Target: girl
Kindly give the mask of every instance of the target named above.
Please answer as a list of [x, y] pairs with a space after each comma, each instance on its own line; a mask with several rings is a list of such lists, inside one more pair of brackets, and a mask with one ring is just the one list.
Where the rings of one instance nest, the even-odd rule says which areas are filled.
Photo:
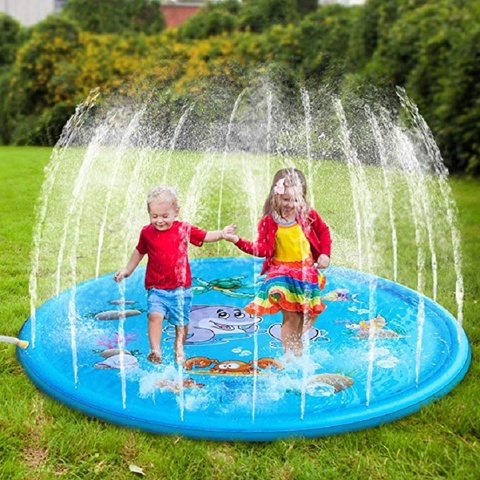
[[327, 279], [316, 268], [326, 268], [330, 265], [331, 240], [329, 228], [316, 211], [310, 207], [306, 199], [306, 181], [302, 172], [294, 168], [283, 168], [275, 174], [270, 191], [263, 208], [263, 216], [258, 225], [258, 233], [255, 243], [237, 236], [235, 225], [225, 228], [225, 239], [232, 242], [241, 250], [252, 255], [265, 258], [261, 274], [267, 273], [265, 281], [253, 300], [244, 308], [247, 312], [258, 316], [282, 312], [281, 340], [285, 354], [291, 352], [297, 357], [303, 354], [302, 336], [314, 323], [317, 317], [325, 308], [320, 293]]

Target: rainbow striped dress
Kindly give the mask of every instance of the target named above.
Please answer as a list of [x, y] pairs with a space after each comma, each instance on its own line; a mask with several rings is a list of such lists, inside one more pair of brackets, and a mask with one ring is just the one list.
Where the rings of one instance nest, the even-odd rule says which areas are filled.
[[326, 277], [316, 269], [310, 250], [310, 245], [299, 224], [295, 220], [287, 224], [279, 223], [275, 236], [273, 261], [267, 273], [266, 279], [253, 299], [245, 308], [246, 312], [259, 316], [266, 314], [274, 314], [282, 310], [301, 312], [311, 317], [319, 314], [326, 308], [321, 299], [321, 292], [326, 282]]

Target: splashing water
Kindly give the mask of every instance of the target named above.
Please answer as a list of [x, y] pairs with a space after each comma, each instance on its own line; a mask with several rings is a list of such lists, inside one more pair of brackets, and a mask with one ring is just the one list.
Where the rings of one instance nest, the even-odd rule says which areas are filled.
[[403, 90], [399, 90], [399, 95], [403, 106], [407, 111], [415, 124], [422, 138], [428, 157], [431, 161], [441, 195], [440, 199], [443, 199], [443, 206], [446, 213], [447, 220], [452, 242], [452, 248], [456, 278], [455, 296], [457, 304], [457, 318], [460, 324], [463, 322], [463, 303], [464, 293], [462, 269], [461, 246], [461, 236], [457, 224], [457, 208], [453, 198], [452, 192], [447, 180], [448, 173], [443, 161], [438, 147], [435, 142], [431, 131], [423, 118], [419, 113], [415, 104], [411, 101]]
[[[392, 279], [449, 305], [450, 292], [454, 291], [458, 322], [462, 323], [463, 295], [462, 261], [456, 209], [441, 156], [426, 123], [403, 91], [398, 93], [398, 108], [361, 99], [340, 98], [325, 89], [286, 92], [264, 81], [246, 88], [239, 93], [210, 96], [202, 93], [193, 103], [176, 107], [160, 102], [146, 103], [130, 98], [100, 98], [97, 90], [78, 107], [52, 154], [36, 210], [29, 292], [33, 341], [35, 337], [35, 309], [45, 300], [67, 288], [73, 288], [68, 318], [71, 328], [72, 361], [76, 372], [77, 311], [75, 305], [75, 285], [84, 280], [117, 270], [126, 263], [142, 226], [148, 223], [145, 194], [157, 183], [171, 184], [180, 193], [182, 218], [207, 230], [215, 230], [236, 222], [240, 236], [253, 238], [274, 172], [279, 168], [295, 166], [305, 172], [309, 199], [330, 227], [333, 238], [332, 263]], [[242, 255], [233, 245], [223, 242], [190, 249], [190, 257]], [[420, 367], [423, 329], [421, 301], [418, 308], [417, 378]], [[367, 383], [371, 382], [376, 345], [373, 337], [369, 342], [370, 362]], [[255, 419], [257, 376], [253, 374], [252, 423]], [[253, 336], [252, 362], [259, 361], [256, 332]], [[123, 320], [119, 324], [120, 351], [124, 349]], [[306, 383], [302, 387], [300, 410], [304, 415]], [[374, 318], [379, 307], [372, 302], [369, 314]], [[254, 281], [258, 280], [259, 258], [254, 267]], [[122, 392], [125, 396], [125, 373], [122, 369]], [[181, 410], [186, 407], [182, 389]], [[367, 405], [370, 399], [370, 384], [367, 390]], [[302, 364], [304, 380], [308, 368]], [[180, 372], [178, 382], [184, 384]]]
[[76, 133], [84, 124], [85, 119], [88, 115], [88, 111], [94, 106], [94, 103], [99, 94], [97, 90], [93, 90], [86, 100], [77, 107], [75, 112], [68, 122], [54, 150], [49, 164], [45, 172], [45, 179], [43, 183], [40, 197], [36, 207], [36, 222], [34, 227], [31, 259], [32, 267], [29, 282], [30, 306], [30, 313], [32, 320], [32, 344], [35, 345], [35, 315], [38, 291], [37, 287], [40, 264], [40, 256], [43, 231], [49, 206], [49, 201], [55, 185], [57, 172], [61, 165], [62, 157], [59, 153], [62, 149], [74, 142]]

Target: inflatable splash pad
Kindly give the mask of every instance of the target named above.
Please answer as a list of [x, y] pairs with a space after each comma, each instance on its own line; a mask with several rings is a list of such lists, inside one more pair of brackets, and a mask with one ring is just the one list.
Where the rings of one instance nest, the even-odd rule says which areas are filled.
[[198, 439], [264, 441], [293, 437], [319, 437], [372, 427], [401, 418], [417, 411], [424, 405], [449, 392], [464, 376], [469, 366], [471, 353], [467, 337], [456, 319], [438, 304], [406, 287], [378, 277], [343, 268], [329, 267], [324, 292], [325, 311], [305, 336], [305, 355], [300, 359], [285, 359], [280, 340], [281, 314], [257, 318], [246, 314], [242, 307], [253, 298], [261, 262], [252, 258], [211, 258], [191, 260], [195, 292], [186, 347], [187, 361], [182, 369], [173, 363], [173, 332], [165, 321], [162, 343], [164, 364], [154, 365], [148, 361], [146, 296], [143, 284], [145, 269], [140, 267], [125, 283], [125, 291], [121, 293], [111, 274], [87, 281], [49, 300], [37, 309], [34, 321], [27, 319], [20, 333], [22, 339], [30, 342], [30, 348], [16, 351], [20, 361], [31, 380], [45, 393], [70, 407], [111, 423], [159, 434], [176, 434]]

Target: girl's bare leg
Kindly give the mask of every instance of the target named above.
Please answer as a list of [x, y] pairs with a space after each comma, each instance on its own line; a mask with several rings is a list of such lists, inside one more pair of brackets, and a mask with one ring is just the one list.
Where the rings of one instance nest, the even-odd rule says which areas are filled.
[[283, 319], [281, 330], [281, 337], [284, 353], [292, 352], [296, 357], [302, 356], [303, 352], [302, 336], [303, 318], [303, 313], [282, 311]]
[[302, 334], [308, 331], [314, 324], [315, 323], [318, 316], [318, 315], [311, 316], [307, 315], [304, 315], [303, 319], [303, 323]]
[[175, 352], [175, 363], [182, 365], [185, 361], [185, 357], [184, 346], [187, 336], [188, 330], [188, 326], [175, 326], [176, 335], [175, 340], [174, 348]]
[[162, 356], [160, 344], [161, 344], [162, 330], [162, 326], [164, 315], [158, 312], [153, 312], [148, 315], [148, 332], [150, 347], [150, 352], [146, 358], [153, 363], [160, 364], [162, 361]]

